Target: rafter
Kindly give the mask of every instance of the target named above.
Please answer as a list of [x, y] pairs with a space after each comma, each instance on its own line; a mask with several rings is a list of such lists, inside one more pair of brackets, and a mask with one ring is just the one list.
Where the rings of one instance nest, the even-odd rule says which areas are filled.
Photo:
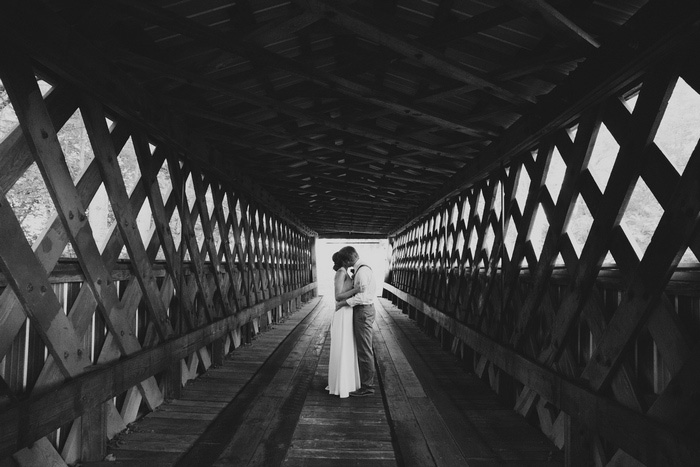
[[[256, 37], [252, 37], [253, 41], [233, 43], [227, 37], [186, 18], [174, 14], [165, 9], [130, 0], [114, 0], [115, 2], [129, 7], [135, 15], [164, 27], [172, 29], [213, 45], [221, 49], [249, 59], [253, 62], [291, 73], [318, 84], [359, 100], [386, 108], [396, 113], [426, 120], [447, 129], [478, 137], [488, 136], [488, 134], [471, 126], [463, 125], [447, 116], [428, 109], [402, 102], [402, 97], [397, 94], [392, 96], [387, 95], [387, 91], [380, 92], [364, 85], [304, 64], [272, 52], [261, 46], [266, 43]], [[318, 17], [318, 13], [312, 12], [311, 17]]]
[[294, 106], [263, 96], [258, 96], [222, 83], [217, 82], [148, 58], [128, 54], [128, 58], [123, 57], [121, 61], [149, 72], [155, 71], [168, 75], [173, 79], [208, 90], [214, 90], [221, 93], [261, 107], [266, 107], [291, 116], [336, 130], [405, 149], [413, 149], [440, 156], [446, 156], [450, 155], [460, 158], [465, 158], [469, 156], [462, 154], [454, 154], [450, 152], [428, 147], [403, 137], [395, 135], [385, 131], [360, 126], [319, 116]]
[[326, 20], [353, 32], [359, 36], [389, 48], [403, 56], [429, 67], [441, 74], [463, 83], [475, 86], [483, 91], [509, 102], [520, 104], [531, 102], [529, 99], [515, 93], [494, 82], [467, 69], [460, 64], [447, 58], [432, 50], [387, 32], [375, 25], [368, 19], [342, 6], [336, 2], [332, 4], [315, 0], [303, 0], [299, 2], [307, 9], [324, 16]]
[[[476, 161], [469, 162], [445, 185], [440, 189], [441, 193], [420, 211], [429, 212], [448, 198], [454, 196], [480, 178], [483, 174], [495, 169], [503, 162], [529, 149], [546, 134], [574, 120], [582, 110], [603, 100], [638, 79], [647, 65], [676, 49], [679, 43], [692, 34], [697, 38], [700, 33], [693, 25], [700, 17], [700, 3], [684, 8], [667, 8], [655, 2], [640, 10], [630, 21], [630, 25], [601, 47], [567, 79], [565, 86], [558, 87], [542, 99], [537, 112], [521, 118], [506, 131], [500, 140], [483, 151]], [[628, 43], [636, 44], [634, 50], [626, 47]], [[657, 24], [666, 24], [666, 29], [658, 28]], [[396, 231], [404, 230], [405, 225]], [[415, 220], [421, 216], [416, 213]]]
[[575, 44], [586, 44], [596, 48], [600, 46], [599, 41], [579, 26], [572, 20], [550, 4], [544, 0], [506, 0], [506, 3], [520, 11], [529, 18], [533, 18], [537, 22], [543, 22], [556, 34]]
[[[373, 155], [372, 151], [359, 151], [348, 147], [325, 143], [319, 140], [297, 136], [295, 132], [284, 130], [275, 131], [273, 128], [257, 124], [250, 123], [240, 118], [227, 116], [217, 112], [194, 108], [183, 101], [172, 99], [164, 99], [166, 104], [173, 112], [188, 115], [234, 127], [257, 132], [259, 136], [275, 136], [283, 141], [278, 143], [256, 145], [257, 148], [266, 148], [271, 151], [282, 150], [285, 146], [301, 144], [308, 146], [310, 151], [321, 149], [344, 156], [351, 156], [372, 162], [385, 163], [389, 162], [399, 167], [406, 167], [424, 170], [438, 174], [453, 174], [455, 170], [448, 170], [435, 167], [428, 167], [402, 159], [400, 156], [385, 157], [378, 155]], [[251, 141], [252, 145], [256, 135], [245, 137], [245, 141]], [[322, 153], [314, 152], [315, 157], [326, 155], [326, 151]], [[361, 148], [365, 145], [357, 145]], [[211, 136], [212, 131], [208, 132]]]

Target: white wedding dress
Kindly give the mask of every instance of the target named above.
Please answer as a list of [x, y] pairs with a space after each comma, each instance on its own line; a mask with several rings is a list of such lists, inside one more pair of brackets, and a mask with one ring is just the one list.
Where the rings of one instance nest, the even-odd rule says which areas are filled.
[[[330, 394], [344, 398], [348, 397], [350, 392], [356, 390], [361, 387], [355, 340], [353, 332], [353, 309], [348, 305], [334, 312], [331, 328], [331, 340], [327, 389]], [[341, 268], [335, 274], [344, 273], [343, 291], [352, 289], [353, 284], [345, 269]]]

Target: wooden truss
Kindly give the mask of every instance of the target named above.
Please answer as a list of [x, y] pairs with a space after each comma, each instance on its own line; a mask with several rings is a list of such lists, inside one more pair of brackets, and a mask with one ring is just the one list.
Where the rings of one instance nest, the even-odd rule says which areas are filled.
[[[698, 350], [697, 289], [690, 274], [677, 267], [686, 249], [700, 255], [700, 143], [685, 155], [686, 164], [681, 175], [653, 140], [679, 76], [697, 92], [700, 88], [697, 72], [684, 69], [682, 57], [670, 57], [646, 73], [641, 80], [633, 112], [619, 94], [584, 112], [574, 123], [544, 136], [535, 150], [526, 152], [398, 235], [393, 244], [390, 293], [410, 313], [474, 365], [475, 371], [511, 400], [523, 415], [534, 418], [559, 447], [566, 445], [568, 462], [583, 465], [615, 465], [633, 457], [647, 465], [688, 465], [698, 456], [695, 428], [699, 408], [692, 395], [700, 389], [697, 373]], [[645, 184], [663, 211], [644, 251], [638, 250], [620, 223], [638, 184]], [[589, 166], [603, 126], [619, 145], [607, 155], [613, 162], [606, 184], [598, 185]], [[574, 213], [583, 202], [591, 218], [585, 240], [579, 250], [574, 244], [582, 226]], [[558, 185], [550, 182], [556, 158], [566, 164]]]
[[[260, 326], [282, 318], [291, 308], [316, 292], [313, 280], [313, 238], [268, 211], [266, 207], [232, 186], [224, 185], [192, 166], [167, 147], [113, 115], [106, 116], [102, 104], [66, 85], [57, 85], [43, 97], [33, 68], [19, 56], [3, 49], [1, 76], [20, 125], [1, 142], [0, 157], [2, 196], [0, 200], [0, 347], [0, 393], [4, 407], [0, 416], [0, 457], [11, 455], [23, 466], [62, 455], [66, 461], [101, 459], [105, 442], [144, 411], [155, 409], [166, 398], [176, 396], [181, 385], [218, 361], [230, 349], [250, 339]], [[35, 161], [56, 211], [32, 246], [7, 196]], [[71, 174], [57, 133], [76, 112], [81, 116], [94, 157], [78, 177]], [[91, 224], [89, 209], [93, 201], [110, 206], [115, 219], [102, 246]], [[130, 190], [120, 164], [127, 147], [135, 154], [140, 175]], [[149, 208], [153, 222], [141, 223], [139, 213]], [[76, 259], [61, 258], [70, 246]], [[101, 202], [96, 195], [101, 187], [107, 194]]]

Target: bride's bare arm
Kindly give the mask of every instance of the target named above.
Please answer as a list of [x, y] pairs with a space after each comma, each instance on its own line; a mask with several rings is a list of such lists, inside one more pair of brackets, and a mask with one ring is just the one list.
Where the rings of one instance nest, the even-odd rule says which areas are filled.
[[361, 292], [361, 288], [359, 286], [344, 292], [335, 294], [336, 301], [341, 301], [351, 297], [356, 294]]
[[341, 295], [343, 286], [344, 285], [345, 271], [339, 268], [335, 275], [334, 281], [335, 299], [337, 301], [343, 300], [343, 298], [339, 298], [339, 295]]

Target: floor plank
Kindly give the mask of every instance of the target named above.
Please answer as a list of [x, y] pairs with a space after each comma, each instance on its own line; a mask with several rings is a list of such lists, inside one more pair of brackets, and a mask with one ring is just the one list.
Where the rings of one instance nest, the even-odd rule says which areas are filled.
[[393, 467], [397, 465], [391, 431], [382, 396], [379, 390], [372, 396], [360, 398], [351, 397], [342, 399], [328, 394], [326, 388], [328, 381], [328, 364], [330, 348], [330, 337], [324, 343], [319, 364], [310, 387], [293, 436], [292, 442], [282, 465], [286, 467], [307, 466], [342, 466]]
[[136, 423], [110, 443], [110, 461], [82, 464], [91, 467], [113, 466], [198, 466], [250, 465], [296, 467], [335, 467], [356, 466], [371, 467], [524, 465], [549, 467], [563, 464], [563, 456], [544, 435], [508, 407], [503, 407], [487, 384], [465, 371], [453, 355], [441, 348], [439, 341], [423, 332], [417, 325], [387, 300], [379, 300], [374, 336], [375, 356], [378, 372], [378, 391], [370, 397], [341, 399], [326, 392], [330, 343], [329, 325], [333, 314], [332, 299], [327, 298], [308, 303], [284, 322], [258, 335], [251, 345], [241, 347], [230, 354], [222, 367], [213, 369], [185, 386], [182, 399], [168, 402]]
[[[183, 389], [181, 399], [169, 401], [130, 426], [127, 431], [119, 435], [109, 443], [108, 455], [111, 466], [128, 465], [142, 465], [155, 466], [150, 462], [157, 459], [158, 465], [162, 464], [171, 466], [183, 461], [196, 445], [207, 447], [206, 432], [217, 428], [216, 421], [226, 409], [232, 406], [231, 410], [241, 410], [235, 403], [245, 404], [246, 398], [244, 393], [269, 358], [298, 327], [320, 304], [322, 298], [316, 298], [288, 316], [283, 323], [277, 323], [255, 337], [251, 345], [244, 345], [230, 353], [221, 367], [213, 368], [196, 379], [189, 382]], [[191, 465], [211, 465], [216, 457], [203, 464], [196, 460]], [[172, 438], [174, 436], [187, 434], [191, 437]]]
[[393, 338], [396, 344], [392, 349], [401, 359], [405, 358], [433, 408], [427, 409], [425, 404], [417, 404], [413, 406], [418, 421], [429, 415], [432, 419], [425, 422], [427, 444], [433, 453], [444, 453], [445, 436], [436, 438], [429, 425], [439, 422], [435, 417], [436, 413], [443, 422], [439, 428], [446, 428], [450, 438], [462, 453], [466, 465], [481, 465], [507, 464], [518, 465], [563, 465], [563, 455], [546, 436], [511, 409], [503, 406], [488, 385], [474, 375], [463, 370], [456, 358], [441, 348], [439, 341], [427, 335], [419, 327], [388, 300], [379, 299], [378, 320], [382, 331]]

